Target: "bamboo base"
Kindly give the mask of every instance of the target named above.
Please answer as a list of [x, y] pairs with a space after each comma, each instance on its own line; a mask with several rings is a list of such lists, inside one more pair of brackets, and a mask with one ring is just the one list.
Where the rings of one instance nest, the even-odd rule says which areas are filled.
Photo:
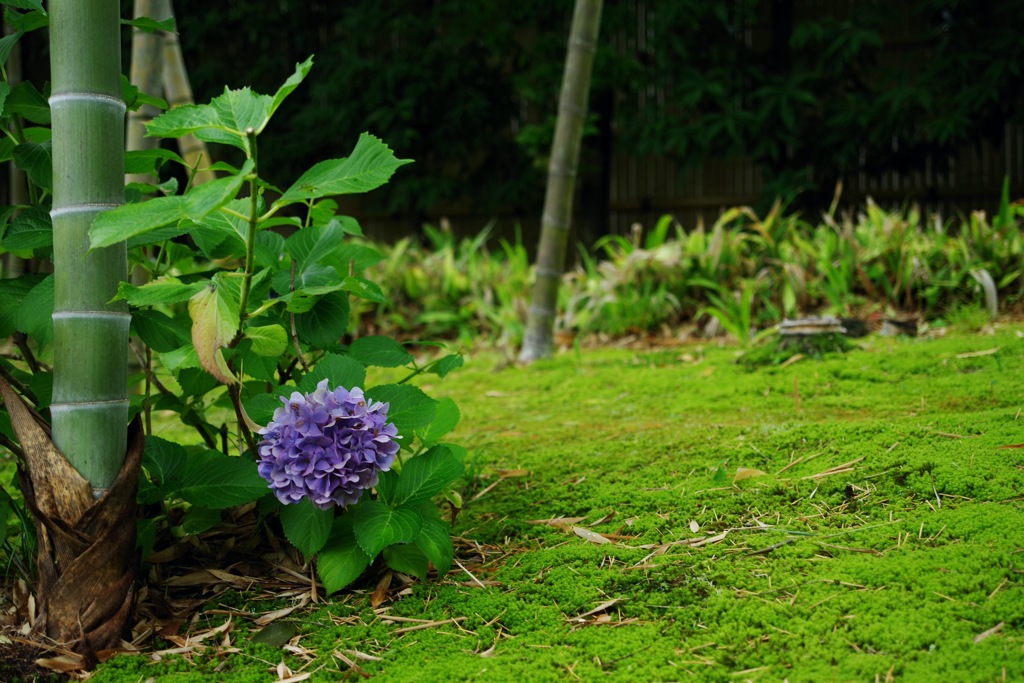
[[94, 500], [92, 486], [70, 464], [49, 438], [48, 429], [0, 376], [0, 390], [26, 458], [19, 469], [26, 505], [35, 519], [38, 539], [36, 592], [38, 614], [33, 631], [82, 657], [85, 669], [93, 667], [101, 650], [118, 648], [129, 627], [136, 587], [136, 491], [143, 450], [143, 432], [137, 416], [130, 426], [126, 458], [111, 487]]

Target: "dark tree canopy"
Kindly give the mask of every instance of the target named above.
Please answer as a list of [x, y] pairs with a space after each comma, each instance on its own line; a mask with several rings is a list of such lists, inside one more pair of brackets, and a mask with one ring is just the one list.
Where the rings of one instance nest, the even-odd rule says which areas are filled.
[[[608, 2], [594, 77], [591, 125], [582, 170], [598, 183], [608, 152], [654, 152], [691, 167], [710, 157], [749, 156], [768, 178], [766, 198], [798, 189], [829, 195], [836, 179], [847, 173], [920, 169], [927, 160], [939, 166], [955, 147], [1000, 139], [1007, 123], [1021, 123], [1024, 106], [1024, 14], [1015, 0], [868, 0], [814, 4], [790, 0], [621, 0]], [[439, 206], [471, 205], [478, 211], [533, 213], [540, 204], [544, 162], [550, 143], [571, 0], [476, 0], [307, 2], [223, 3], [175, 0], [180, 29], [198, 100], [206, 100], [227, 83], [268, 87], [313, 52], [320, 72], [312, 87], [287, 104], [290, 145], [266, 152], [283, 177], [315, 158], [340, 154], [366, 128], [387, 139], [401, 156], [417, 159], [416, 171], [395, 183], [383, 200], [386, 208], [414, 217]]]

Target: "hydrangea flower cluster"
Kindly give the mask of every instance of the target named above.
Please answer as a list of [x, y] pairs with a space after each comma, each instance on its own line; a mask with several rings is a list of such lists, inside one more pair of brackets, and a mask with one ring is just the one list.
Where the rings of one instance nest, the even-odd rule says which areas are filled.
[[328, 388], [328, 379], [323, 379], [312, 393], [306, 395], [296, 392], [283, 401], [285, 405], [275, 411], [272, 421], [258, 432], [264, 437], [259, 446], [258, 472], [267, 481], [278, 499], [285, 504], [295, 503], [306, 497], [320, 510], [357, 503], [363, 492], [377, 485], [379, 472], [388, 471], [399, 448], [397, 430], [394, 424], [387, 422], [388, 403], [375, 402], [368, 404], [361, 389]]

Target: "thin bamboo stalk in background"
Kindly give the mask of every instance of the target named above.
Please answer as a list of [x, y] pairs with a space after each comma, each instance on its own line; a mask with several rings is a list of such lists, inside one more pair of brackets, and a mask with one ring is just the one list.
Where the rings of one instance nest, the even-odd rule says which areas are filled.
[[[165, 97], [170, 108], [194, 103], [194, 98], [184, 61], [178, 36], [174, 33], [164, 33], [163, 79]], [[213, 162], [204, 142], [191, 135], [186, 135], [178, 139], [180, 153], [190, 168], [197, 169], [192, 182], [197, 185], [214, 180], [217, 175], [207, 167]], [[174, 15], [171, 0], [151, 0], [165, 18]]]
[[565, 65], [555, 134], [553, 142], [542, 218], [535, 279], [523, 345], [519, 358], [520, 362], [528, 362], [551, 355], [558, 291], [565, 266], [566, 250], [571, 224], [573, 200], [592, 71], [602, 11], [602, 0], [576, 0]]
[[[163, 92], [164, 37], [159, 33], [133, 28], [131, 49], [130, 82], [143, 93], [155, 97], [161, 97]], [[126, 149], [131, 151], [155, 149], [159, 144], [159, 138], [146, 137], [146, 124], [159, 114], [159, 110], [148, 104], [127, 113], [126, 140]], [[148, 17], [158, 21], [166, 18], [169, 10], [166, 0], [134, 0], [134, 18]], [[159, 179], [149, 174], [127, 174], [126, 181], [130, 183], [156, 183]]]

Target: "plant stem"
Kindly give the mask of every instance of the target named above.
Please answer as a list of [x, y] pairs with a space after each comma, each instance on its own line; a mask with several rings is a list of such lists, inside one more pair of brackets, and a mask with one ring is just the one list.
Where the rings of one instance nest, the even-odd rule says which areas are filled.
[[250, 157], [253, 162], [253, 170], [249, 178], [249, 185], [251, 204], [250, 213], [248, 217], [248, 228], [243, 282], [241, 288], [238, 332], [240, 337], [244, 322], [247, 318], [247, 308], [251, 282], [254, 273], [255, 261], [255, 244], [258, 221], [259, 196], [258, 189], [258, 162], [256, 133], [254, 129], [250, 127], [246, 131], [250, 149]]

